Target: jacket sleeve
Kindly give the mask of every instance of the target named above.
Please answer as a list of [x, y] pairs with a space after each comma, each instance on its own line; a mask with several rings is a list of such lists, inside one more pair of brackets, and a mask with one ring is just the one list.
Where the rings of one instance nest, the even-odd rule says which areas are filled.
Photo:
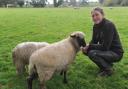
[[92, 49], [99, 50], [101, 50], [101, 46], [103, 46], [101, 44], [97, 44], [98, 42], [97, 37], [98, 39], [97, 35], [98, 36], [96, 31], [93, 26], [93, 33], [91, 42], [90, 42], [88, 51]]
[[104, 51], [108, 51], [110, 49], [112, 42], [114, 34], [114, 30], [116, 29], [113, 23], [107, 23], [106, 25], [106, 29], [104, 29], [104, 34], [103, 39], [102, 50]]
[[96, 32], [94, 28], [94, 26], [93, 26], [92, 39], [89, 44], [97, 44], [97, 38], [96, 40], [97, 36], [96, 38]]

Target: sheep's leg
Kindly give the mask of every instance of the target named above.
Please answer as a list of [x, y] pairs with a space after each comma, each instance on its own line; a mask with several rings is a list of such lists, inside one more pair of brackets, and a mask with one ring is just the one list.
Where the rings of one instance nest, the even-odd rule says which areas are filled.
[[61, 73], [59, 74], [64, 76], [63, 83], [65, 83], [66, 85], [67, 81], [67, 71], [63, 70], [60, 72]]
[[21, 68], [21, 73], [24, 73], [25, 71], [25, 64], [23, 64]]
[[18, 64], [16, 66], [16, 71], [17, 75], [18, 75], [22, 74], [25, 70], [25, 65], [22, 63]]
[[28, 89], [32, 89], [32, 82], [36, 77], [37, 79], [38, 74], [37, 76], [37, 73], [32, 73], [27, 79]]
[[60, 75], [63, 75], [64, 71], [62, 70], [60, 73]]
[[52, 76], [54, 72], [52, 69], [52, 71], [50, 70], [46, 71], [44, 71], [37, 74], [39, 74], [40, 84], [40, 89], [46, 89], [46, 85], [45, 87], [46, 80], [47, 82], [50, 78], [51, 79]]
[[44, 82], [41, 82], [40, 85], [40, 89], [47, 89]]
[[68, 83], [67, 78], [67, 71], [65, 71], [67, 70], [63, 71], [64, 75], [64, 78], [63, 83], [67, 84]]

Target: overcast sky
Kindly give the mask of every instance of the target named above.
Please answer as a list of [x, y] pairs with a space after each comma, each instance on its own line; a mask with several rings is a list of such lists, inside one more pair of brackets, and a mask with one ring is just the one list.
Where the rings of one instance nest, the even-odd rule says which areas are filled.
[[[51, 3], [53, 3], [53, 0], [47, 0]], [[99, 0], [90, 0], [88, 1], [92, 1], [95, 2]]]

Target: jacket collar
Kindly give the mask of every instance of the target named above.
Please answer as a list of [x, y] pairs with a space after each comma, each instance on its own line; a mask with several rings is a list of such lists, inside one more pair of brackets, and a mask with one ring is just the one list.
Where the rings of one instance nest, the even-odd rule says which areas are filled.
[[104, 24], [106, 20], [104, 17], [101, 22], [98, 24], [93, 24], [97, 27], [102, 27]]

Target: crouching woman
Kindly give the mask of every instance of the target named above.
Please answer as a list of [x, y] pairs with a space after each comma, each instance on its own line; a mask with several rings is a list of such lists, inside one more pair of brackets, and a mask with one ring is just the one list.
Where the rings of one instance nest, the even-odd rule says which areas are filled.
[[113, 74], [113, 64], [114, 62], [118, 62], [122, 59], [123, 55], [123, 50], [119, 36], [119, 35], [115, 26], [112, 22], [108, 20], [104, 17], [104, 13], [103, 9], [102, 9], [98, 7], [96, 8], [94, 8], [91, 13], [94, 24], [93, 29], [92, 39], [89, 45], [83, 48], [82, 49], [83, 53], [87, 55], [100, 69], [98, 73], [99, 76], [109, 76]]

